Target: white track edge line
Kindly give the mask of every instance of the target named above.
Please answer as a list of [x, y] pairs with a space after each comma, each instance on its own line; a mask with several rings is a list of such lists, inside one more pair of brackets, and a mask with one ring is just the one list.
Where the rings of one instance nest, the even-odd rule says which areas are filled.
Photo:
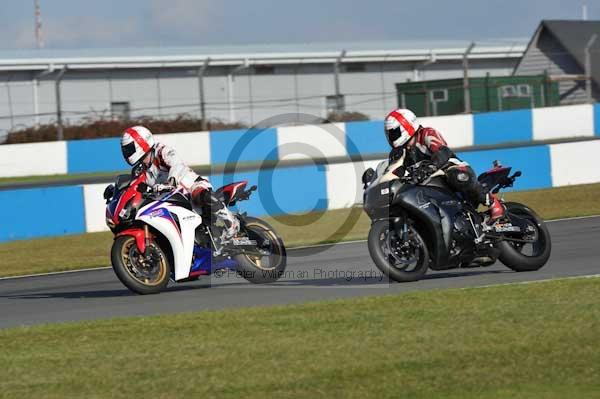
[[501, 283], [482, 285], [467, 287], [461, 287], [457, 289], [464, 290], [484, 288], [500, 287], [504, 286], [513, 285], [523, 285], [539, 283], [547, 282], [564, 280], [583, 279], [600, 278], [600, 274], [593, 274], [589, 275], [565, 276], [562, 277], [558, 276], [557, 277], [541, 279], [537, 279], [525, 281], [517, 281], [513, 282]]
[[[0, 277], [0, 281], [7, 280], [27, 278], [48, 276], [73, 273], [94, 271], [110, 269], [112, 267], [109, 266], [103, 267], [82, 269], [65, 271], [61, 271], [26, 275], [16, 276]], [[288, 249], [291, 251], [315, 248], [333, 246], [352, 244], [367, 242], [367, 240], [354, 240], [352, 241], [347, 241], [325, 244], [320, 244], [305, 246], [295, 247]], [[557, 219], [546, 221], [546, 223], [579, 220], [595, 218], [600, 218], [600, 215], [590, 215], [592, 216], [587, 216], [568, 218]], [[537, 281], [544, 281], [542, 280], [534, 280]]]

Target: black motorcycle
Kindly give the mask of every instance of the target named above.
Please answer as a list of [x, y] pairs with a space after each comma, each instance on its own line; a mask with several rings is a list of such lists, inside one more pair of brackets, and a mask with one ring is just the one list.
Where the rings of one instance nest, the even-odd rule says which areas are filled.
[[[504, 217], [492, 224], [487, 223], [485, 213], [480, 213], [472, 204], [450, 188], [442, 171], [431, 174], [423, 180], [402, 166], [393, 174], [383, 165], [377, 172], [370, 168], [363, 174], [364, 194], [364, 209], [372, 221], [368, 239], [369, 252], [376, 266], [391, 279], [400, 282], [417, 281], [429, 270], [444, 270], [458, 268], [489, 266], [499, 260], [510, 269], [521, 272], [538, 270], [546, 264], [551, 254], [551, 237], [543, 219], [525, 205], [513, 202], [504, 202], [506, 213]], [[495, 163], [494, 168], [478, 177], [485, 190], [496, 193], [505, 188], [512, 187], [516, 179], [522, 175], [519, 171], [510, 176], [511, 168]], [[421, 170], [427, 169], [420, 164], [413, 167]]]

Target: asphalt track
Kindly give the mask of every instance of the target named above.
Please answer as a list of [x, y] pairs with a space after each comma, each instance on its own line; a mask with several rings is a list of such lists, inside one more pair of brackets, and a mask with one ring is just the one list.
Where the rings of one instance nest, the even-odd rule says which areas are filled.
[[553, 254], [548, 264], [538, 272], [516, 273], [499, 264], [487, 268], [461, 269], [445, 272], [431, 272], [420, 282], [400, 284], [388, 282], [376, 268], [369, 257], [365, 242], [346, 243], [332, 246], [290, 250], [287, 273], [283, 279], [273, 285], [253, 285], [234, 275], [213, 276], [191, 283], [171, 284], [167, 290], [159, 295], [145, 296], [134, 295], [122, 286], [110, 269], [0, 280], [0, 327], [145, 315], [295, 303], [370, 295], [380, 295], [422, 290], [467, 287], [600, 274], [600, 218], [585, 218], [553, 222], [549, 224], [553, 240]]

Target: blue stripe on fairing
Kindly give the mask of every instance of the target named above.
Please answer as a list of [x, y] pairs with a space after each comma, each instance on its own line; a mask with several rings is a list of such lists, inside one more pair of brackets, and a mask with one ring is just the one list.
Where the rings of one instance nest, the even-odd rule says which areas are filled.
[[104, 139], [82, 140], [67, 141], [67, 173], [74, 173], [111, 172], [131, 169], [123, 158], [120, 147], [120, 138], [108, 138]]
[[345, 127], [346, 131], [346, 144], [348, 155], [387, 153], [390, 148], [384, 134], [383, 121], [361, 121], [359, 122], [348, 122]]
[[514, 189], [519, 190], [546, 188], [552, 187], [550, 148], [546, 145], [529, 147], [493, 150], [470, 152], [465, 152], [457, 154], [461, 159], [469, 163], [475, 170], [479, 174], [491, 169], [493, 160], [500, 160], [503, 166], [509, 166], [513, 168], [513, 172], [519, 170], [523, 172], [523, 176], [517, 179]]
[[211, 175], [211, 182], [215, 190], [224, 185], [243, 180], [248, 180], [248, 186], [257, 185], [259, 189], [251, 195], [250, 200], [241, 202], [236, 206], [254, 216], [275, 215], [316, 211], [322, 211], [327, 209], [327, 189], [326, 172], [324, 166], [314, 165], [309, 166], [270, 169], [259, 171], [251, 171], [225, 175]]
[[275, 128], [262, 129], [237, 130], [210, 132], [210, 140], [211, 162], [213, 165], [230, 163], [247, 162], [251, 161], [256, 162], [267, 160], [278, 160], [277, 143], [277, 131]]
[[532, 112], [529, 108], [524, 110], [518, 110], [495, 112], [476, 114], [473, 116], [474, 120], [474, 145], [485, 145], [514, 142], [529, 142], [533, 140], [533, 131]]
[[0, 227], [0, 241], [7, 241], [40, 237], [80, 233], [85, 233], [85, 218], [83, 192], [83, 186], [67, 186], [62, 187], [0, 191], [0, 207], [5, 210]]

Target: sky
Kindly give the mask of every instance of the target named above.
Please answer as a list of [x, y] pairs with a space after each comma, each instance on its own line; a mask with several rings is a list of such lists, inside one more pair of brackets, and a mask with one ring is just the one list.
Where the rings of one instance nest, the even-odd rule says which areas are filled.
[[[463, 39], [470, 40], [517, 38], [530, 38], [541, 19], [580, 19], [582, 15], [582, 4], [587, 3], [589, 19], [600, 20], [600, 0], [361, 0], [78, 0], [39, 0], [42, 13], [42, 31], [46, 48], [83, 48], [244, 44], [331, 42], [350, 41]], [[34, 0], [0, 0], [0, 49], [22, 49], [35, 47], [34, 28]]]

